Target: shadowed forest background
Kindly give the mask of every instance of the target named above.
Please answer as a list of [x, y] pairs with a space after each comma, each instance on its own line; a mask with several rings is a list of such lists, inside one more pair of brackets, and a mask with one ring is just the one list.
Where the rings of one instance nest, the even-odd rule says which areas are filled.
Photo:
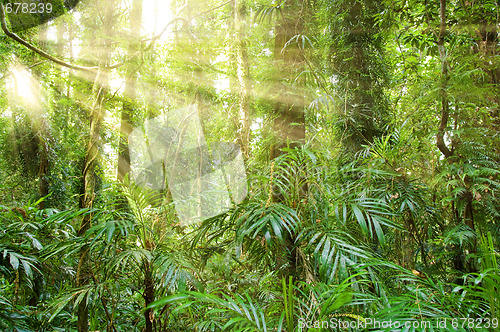
[[[427, 327], [403, 326], [405, 322], [448, 320], [445, 326], [434, 331], [497, 331], [500, 317], [500, 278], [498, 260], [500, 228], [500, 1], [481, 0], [228, 0], [41, 1], [52, 5], [33, 13], [15, 13], [15, 0], [1, 0], [0, 67], [0, 331], [148, 331], [430, 331]], [[401, 327], [368, 326], [364, 328], [303, 325], [304, 321], [366, 322], [371, 320], [399, 322]], [[178, 125], [162, 125], [177, 116]], [[178, 193], [180, 187], [189, 189], [190, 196]]]

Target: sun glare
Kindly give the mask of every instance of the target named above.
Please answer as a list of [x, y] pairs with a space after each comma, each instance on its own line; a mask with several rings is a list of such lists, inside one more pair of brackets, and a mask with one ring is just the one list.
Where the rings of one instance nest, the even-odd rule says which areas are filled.
[[[171, 1], [145, 0], [143, 3], [143, 11], [142, 28], [144, 33], [148, 36], [155, 36], [162, 32], [165, 27], [169, 24], [173, 18], [171, 10]], [[172, 30], [173, 26], [170, 26], [161, 36], [160, 40], [167, 41], [170, 39], [168, 33]]]
[[18, 64], [11, 69], [9, 78], [7, 82], [7, 91], [9, 91], [9, 104], [12, 106], [19, 106], [28, 108], [34, 110], [40, 108], [41, 103], [39, 82], [32, 76], [26, 68]]

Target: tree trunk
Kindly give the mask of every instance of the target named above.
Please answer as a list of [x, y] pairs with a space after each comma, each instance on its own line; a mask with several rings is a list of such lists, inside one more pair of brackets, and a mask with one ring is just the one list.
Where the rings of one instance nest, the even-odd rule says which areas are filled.
[[[96, 77], [93, 88], [94, 99], [90, 119], [90, 135], [84, 162], [83, 173], [83, 197], [81, 201], [82, 208], [92, 209], [95, 196], [95, 186], [96, 176], [95, 172], [97, 163], [99, 140], [103, 114], [102, 109], [102, 105], [104, 93], [102, 86], [106, 76], [105, 69], [101, 68]], [[88, 259], [88, 247], [84, 246], [80, 252], [79, 267], [77, 273], [77, 286], [83, 286], [88, 284], [91, 279], [91, 268]], [[78, 306], [78, 332], [88, 332], [88, 306], [84, 299]], [[77, 235], [82, 237], [91, 226], [92, 214], [85, 214], [81, 222]]]
[[385, 117], [388, 109], [387, 102], [383, 89], [387, 82], [387, 75], [384, 70], [384, 43], [380, 31], [376, 31], [376, 15], [385, 9], [383, 3], [375, 0], [345, 0], [339, 10], [335, 10], [333, 14], [343, 16], [344, 20], [340, 27], [334, 27], [332, 39], [336, 42], [334, 56], [334, 64], [340, 73], [338, 86], [339, 92], [344, 98], [342, 112], [345, 116], [343, 127], [343, 150], [350, 156], [363, 149], [363, 145], [373, 142], [374, 138], [381, 135], [386, 122]]
[[449, 112], [449, 105], [447, 93], [449, 79], [447, 53], [445, 46], [446, 24], [446, 0], [440, 0], [440, 28], [437, 46], [438, 46], [439, 55], [441, 63], [441, 85], [440, 89], [441, 105], [441, 117], [437, 135], [436, 136], [436, 145], [443, 155], [447, 158], [451, 157], [454, 153], [445, 145], [444, 138], [445, 130], [448, 124]]
[[120, 131], [117, 180], [123, 182], [125, 175], [130, 173], [130, 165], [129, 136], [133, 129], [132, 122], [134, 100], [136, 96], [136, 73], [138, 69], [138, 57], [139, 45], [140, 31], [142, 20], [142, 0], [133, 0], [132, 5], [130, 23], [131, 38], [128, 49], [128, 54], [129, 62], [126, 71], [126, 77], [124, 93], [124, 101], [122, 107]]
[[[145, 272], [144, 283], [144, 292], [143, 297], [145, 301], [145, 308], [154, 301], [154, 286], [152, 274], [151, 267], [149, 262], [145, 262], [144, 265]], [[145, 324], [145, 328], [144, 332], [153, 332], [153, 319], [154, 321], [153, 312], [151, 309], [146, 309], [144, 312]]]
[[284, 83], [288, 80], [293, 82], [303, 66], [304, 60], [303, 55], [299, 47], [298, 42], [291, 42], [284, 50], [285, 44], [295, 36], [303, 33], [303, 11], [300, 10], [300, 6], [305, 4], [297, 0], [293, 0], [283, 8], [283, 14], [281, 18], [277, 23], [275, 27], [274, 60], [275, 60], [277, 70], [277, 83], [279, 92], [274, 105], [274, 112], [275, 118], [273, 126], [274, 132], [277, 136], [276, 143], [272, 145], [270, 153], [270, 159], [273, 159], [283, 154], [283, 150], [287, 145], [291, 148], [300, 146], [304, 141], [305, 137], [304, 92], [299, 88], [291, 87], [289, 83]]
[[[95, 197], [96, 173], [100, 141], [100, 134], [104, 113], [103, 107], [104, 93], [108, 84], [108, 73], [105, 67], [109, 65], [111, 54], [111, 40], [105, 37], [102, 42], [103, 46], [98, 53], [99, 57], [99, 69], [95, 77], [92, 92], [93, 100], [90, 115], [90, 122], [89, 139], [85, 156], [82, 174], [83, 180], [83, 196], [81, 197], [80, 204], [82, 208], [92, 209]], [[81, 287], [87, 285], [91, 279], [91, 267], [89, 263], [89, 248], [85, 246], [81, 249], [77, 275], [77, 286]], [[103, 27], [104, 36], [111, 36], [114, 17], [114, 1], [104, 4]], [[78, 319], [77, 324], [78, 332], [88, 332], [88, 306], [85, 299], [78, 304]], [[77, 235], [82, 237], [91, 226], [92, 215], [86, 213], [81, 222]]]
[[247, 15], [245, 3], [241, 0], [234, 0], [233, 5], [233, 13], [235, 42], [236, 64], [236, 70], [238, 86], [238, 93], [239, 97], [238, 106], [238, 115], [239, 121], [238, 138], [244, 158], [249, 159], [250, 129], [250, 101], [251, 89], [249, 67], [246, 41], [244, 32], [246, 23], [246, 15]]
[[[274, 159], [281, 155], [285, 154], [284, 148], [298, 148], [305, 142], [305, 98], [304, 91], [301, 86], [293, 86], [288, 82], [293, 82], [303, 68], [304, 62], [304, 54], [299, 45], [298, 41], [287, 44], [293, 37], [304, 33], [304, 16], [307, 9], [303, 7], [308, 3], [294, 0], [284, 5], [283, 14], [276, 24], [275, 29], [274, 57], [277, 69], [276, 78], [279, 94], [275, 97], [273, 130], [276, 136], [275, 142], [270, 149], [270, 159]], [[282, 272], [285, 277], [297, 275], [297, 254], [295, 244], [295, 234], [285, 237], [285, 252], [277, 253], [277, 268], [281, 270], [281, 266], [288, 265]], [[287, 188], [286, 192], [282, 192], [275, 187], [272, 191], [273, 201], [285, 203], [287, 197], [291, 197], [294, 187]], [[284, 174], [276, 174], [276, 177], [286, 177], [289, 172], [284, 171]]]

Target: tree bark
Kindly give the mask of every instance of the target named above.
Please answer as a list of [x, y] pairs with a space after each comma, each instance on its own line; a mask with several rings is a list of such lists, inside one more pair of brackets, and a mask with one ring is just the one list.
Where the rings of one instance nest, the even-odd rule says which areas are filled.
[[[154, 284], [153, 279], [150, 262], [146, 261], [144, 264], [145, 273], [144, 280], [144, 292], [143, 297], [145, 301], [145, 308], [154, 301]], [[145, 325], [145, 332], [153, 332], [153, 312], [151, 309], [147, 309], [144, 311]]]
[[347, 0], [339, 2], [339, 6], [332, 6], [331, 21], [338, 21], [338, 17], [342, 17], [341, 23], [331, 24], [333, 47], [331, 54], [333, 64], [332, 73], [338, 80], [333, 88], [344, 98], [340, 111], [344, 119], [341, 126], [343, 154], [347, 157], [351, 157], [364, 148], [364, 145], [372, 143], [375, 137], [379, 137], [384, 133], [387, 121], [388, 103], [384, 91], [388, 81], [387, 72], [385, 67], [383, 34], [377, 29], [377, 15], [387, 9], [384, 2], [373, 0]]

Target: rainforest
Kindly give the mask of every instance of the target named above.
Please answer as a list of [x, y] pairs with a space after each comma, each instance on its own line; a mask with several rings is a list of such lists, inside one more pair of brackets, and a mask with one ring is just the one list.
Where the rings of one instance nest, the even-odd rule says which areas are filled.
[[500, 325], [500, 1], [489, 0], [0, 0], [0, 332], [22, 332], [305, 331], [499, 331]]

